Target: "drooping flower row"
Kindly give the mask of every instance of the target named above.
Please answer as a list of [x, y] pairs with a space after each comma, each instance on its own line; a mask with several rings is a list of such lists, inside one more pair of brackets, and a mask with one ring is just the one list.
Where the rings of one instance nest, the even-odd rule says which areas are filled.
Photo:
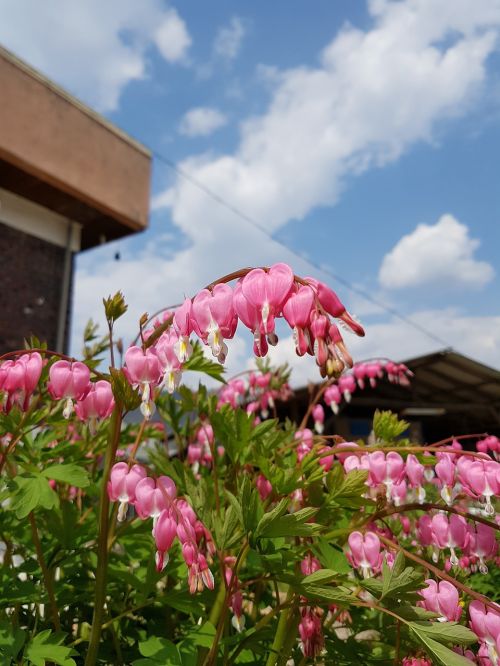
[[214, 586], [214, 578], [207, 564], [215, 552], [215, 546], [210, 532], [198, 518], [190, 504], [184, 499], [178, 498], [176, 485], [170, 477], [162, 476], [156, 479], [147, 476], [146, 470], [139, 464], [130, 465], [125, 462], [118, 462], [112, 468], [108, 485], [108, 494], [111, 501], [119, 502], [118, 520], [123, 521], [126, 517], [128, 505], [132, 505], [141, 520], [153, 519], [153, 536], [157, 547], [156, 564], [158, 571], [162, 570], [168, 561], [168, 553], [175, 539], [180, 542], [182, 556], [188, 568], [188, 584], [191, 593], [202, 590], [204, 586], [212, 590]]
[[375, 361], [355, 363], [350, 370], [346, 372], [327, 388], [323, 396], [324, 403], [329, 406], [336, 415], [343, 400], [350, 402], [353, 393], [363, 389], [367, 386], [374, 388], [378, 380], [382, 379], [385, 377], [392, 383], [404, 386], [408, 385], [413, 374], [406, 365], [388, 360], [375, 360]]
[[[358, 335], [365, 335], [362, 327], [352, 318], [334, 292], [322, 283], [312, 278], [297, 279], [288, 265], [279, 263], [266, 270], [259, 268], [251, 270], [238, 281], [234, 289], [228, 284], [220, 283], [209, 289], [203, 289], [192, 299], [187, 298], [175, 312], [165, 314], [166, 319], [172, 319], [172, 325], [148, 348], [132, 346], [125, 353], [126, 372], [130, 382], [141, 389], [143, 400], [143, 413], [148, 416], [154, 407], [154, 390], [162, 386], [172, 393], [178, 385], [182, 374], [183, 364], [189, 357], [191, 349], [190, 336], [194, 333], [212, 352], [219, 362], [224, 363], [228, 350], [226, 340], [233, 338], [240, 320], [252, 333], [254, 353], [259, 357], [265, 356], [269, 345], [277, 345], [276, 320], [282, 317], [293, 330], [297, 353], [302, 356], [307, 353], [314, 356], [323, 376], [340, 374], [344, 368], [352, 366], [352, 359], [344, 343], [335, 319], [341, 320]], [[145, 341], [154, 332], [154, 328], [143, 333]]]
[[[76, 361], [59, 360], [52, 364], [49, 371], [48, 391], [53, 399], [64, 401], [63, 415], [68, 419], [75, 410], [79, 419], [90, 423], [91, 429], [95, 428], [97, 421], [107, 418], [113, 410], [114, 400], [110, 383], [106, 380], [90, 381], [90, 370], [86, 364]], [[32, 352], [21, 355], [15, 360], [6, 360], [0, 366], [0, 391], [3, 395], [3, 399], [0, 403], [0, 408], [8, 412], [15, 406], [24, 411], [28, 409], [31, 397], [39, 383], [44, 363], [39, 352]]]

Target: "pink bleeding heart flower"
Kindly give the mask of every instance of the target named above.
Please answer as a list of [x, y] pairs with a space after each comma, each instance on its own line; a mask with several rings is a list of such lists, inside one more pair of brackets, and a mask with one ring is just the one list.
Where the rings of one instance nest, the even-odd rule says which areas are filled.
[[192, 348], [189, 337], [193, 331], [193, 321], [192, 302], [190, 298], [186, 298], [183, 304], [175, 310], [174, 317], [174, 324], [179, 336], [177, 341], [173, 347], [179, 361], [183, 363], [188, 360], [192, 353]]
[[168, 553], [177, 534], [177, 524], [174, 513], [171, 509], [164, 509], [160, 514], [154, 528], [154, 537], [157, 550], [156, 555], [156, 565], [157, 571], [161, 572], [168, 562], [169, 558]]
[[315, 290], [322, 307], [333, 317], [341, 320], [346, 324], [359, 336], [363, 337], [365, 334], [363, 327], [351, 317], [338, 297], [336, 293], [323, 283], [311, 277], [304, 278]]
[[434, 580], [426, 579], [427, 588], [422, 589], [419, 593], [423, 598], [423, 601], [418, 603], [424, 608], [439, 615], [439, 621], [443, 621], [458, 622], [462, 613], [462, 609], [459, 603], [459, 595], [457, 589], [449, 582], [445, 580], [438, 583]]
[[107, 488], [108, 495], [111, 501], [119, 501], [118, 520], [122, 521], [126, 518], [127, 507], [128, 503], [134, 503], [136, 498], [135, 494], [136, 488], [139, 482], [146, 477], [146, 470], [140, 465], [135, 464], [131, 467], [125, 462], [118, 462], [112, 468]]
[[349, 374], [339, 377], [338, 384], [339, 389], [347, 403], [350, 402], [352, 394], [356, 389], [357, 385], [354, 376]]
[[391, 491], [393, 483], [399, 483], [403, 478], [405, 466], [403, 459], [397, 452], [390, 452], [386, 455], [381, 451], [376, 451], [369, 455], [369, 482], [373, 487], [382, 483], [386, 486], [386, 495], [387, 501], [390, 501], [392, 493]]
[[483, 461], [477, 460], [468, 466], [465, 473], [466, 480], [470, 489], [477, 495], [485, 498], [485, 513], [488, 515], [495, 515], [495, 510], [491, 501], [491, 497], [500, 495], [500, 464], [493, 460], [487, 461]]
[[90, 389], [90, 370], [86, 365], [80, 362], [71, 362], [64, 360], [60, 360], [53, 364], [49, 371], [49, 381], [48, 388], [49, 392], [54, 399], [66, 399], [66, 403], [63, 412], [64, 418], [69, 418], [73, 410], [73, 400], [81, 400]]
[[479, 640], [485, 648], [483, 655], [491, 660], [491, 664], [497, 665], [500, 653], [500, 609], [496, 611], [486, 606], [479, 601], [475, 600], [469, 605], [470, 626], [472, 630], [477, 636]]
[[364, 381], [367, 376], [366, 365], [365, 363], [355, 363], [352, 369], [353, 374], [358, 384], [359, 388], [364, 389], [365, 384]]
[[435, 467], [435, 471], [436, 475], [439, 480], [442, 487], [441, 494], [442, 499], [449, 505], [451, 505], [453, 501], [453, 490], [455, 483], [455, 477], [456, 469], [454, 456], [450, 454], [438, 454], [439, 460]]
[[195, 333], [211, 348], [213, 354], [222, 364], [225, 360], [228, 349], [224, 339], [230, 339], [234, 336], [238, 322], [235, 310], [233, 306], [233, 290], [228, 284], [216, 284], [212, 291], [205, 289], [201, 290], [194, 298], [192, 304], [192, 322]]
[[322, 404], [316, 404], [312, 411], [312, 415], [314, 422], [314, 427], [315, 431], [319, 434], [323, 434], [324, 427], [325, 413]]
[[175, 484], [171, 478], [166, 476], [160, 476], [157, 480], [147, 477], [140, 480], [135, 489], [135, 508], [140, 518], [145, 519], [149, 517], [153, 517], [153, 529], [162, 511], [169, 508], [176, 496], [177, 489]]
[[422, 657], [405, 657], [402, 661], [402, 666], [432, 666], [432, 662], [427, 659], [428, 658]]
[[272, 486], [269, 480], [263, 475], [259, 474], [256, 480], [256, 486], [261, 500], [264, 501], [267, 499], [272, 492]]
[[426, 493], [423, 487], [425, 467], [419, 461], [415, 455], [409, 454], [406, 460], [405, 471], [411, 487], [416, 489], [418, 502], [421, 503], [425, 502]]
[[75, 412], [80, 420], [89, 422], [90, 433], [95, 434], [97, 421], [108, 418], [114, 409], [115, 403], [112, 391], [111, 384], [105, 380], [100, 380], [91, 384], [90, 389], [84, 398], [78, 401], [75, 407]]
[[275, 318], [281, 315], [283, 306], [293, 286], [294, 276], [292, 269], [285, 263], [276, 263], [267, 272], [259, 268], [251, 270], [243, 279], [241, 283], [242, 293], [251, 306], [257, 310], [262, 334], [273, 336], [275, 327]]
[[144, 352], [142, 348], [135, 346], [130, 346], [125, 353], [125, 368], [126, 374], [131, 384], [142, 388], [142, 393], [141, 412], [145, 418], [149, 419], [154, 411], [153, 388], [159, 384], [162, 373], [160, 362], [155, 352], [151, 349], [146, 349]]
[[300, 566], [302, 574], [305, 576], [307, 576], [321, 569], [321, 564], [318, 559], [309, 553], [301, 562]]
[[378, 362], [373, 362], [369, 363], [366, 363], [365, 366], [366, 377], [368, 377], [370, 385], [373, 389], [376, 385], [376, 380], [382, 378], [383, 376], [382, 368], [382, 364]]
[[38, 352], [27, 353], [22, 355], [15, 361], [9, 360], [0, 365], [0, 391], [4, 390], [7, 394], [6, 407], [8, 413], [15, 403], [24, 411], [28, 410], [30, 398], [34, 391], [40, 378], [43, 364], [41, 356]]
[[293, 328], [293, 338], [295, 343], [297, 355], [302, 356], [307, 352], [310, 342], [307, 332], [307, 328], [310, 320], [311, 312], [314, 306], [314, 293], [311, 287], [305, 286], [300, 286], [296, 293], [291, 292], [283, 306], [283, 315], [289, 326]]
[[451, 554], [450, 561], [453, 566], [457, 566], [459, 561], [455, 551], [456, 548], [464, 549], [468, 545], [469, 537], [467, 522], [462, 516], [453, 514], [448, 518], [444, 513], [440, 513], [433, 516], [431, 520], [431, 525], [436, 545], [440, 548], [449, 548]]
[[[261, 332], [260, 321], [260, 317], [258, 309], [245, 298], [242, 289], [242, 280], [235, 286], [233, 297], [233, 304], [237, 315], [244, 325], [252, 331], [254, 338], [253, 349], [255, 356], [262, 357], [266, 355], [268, 350], [268, 343], [266, 335]], [[251, 374], [250, 380], [253, 378]]]
[[161, 382], [161, 386], [165, 386], [168, 392], [172, 394], [179, 385], [182, 375], [182, 365], [178, 355], [177, 349], [179, 341], [179, 336], [173, 329], [169, 329], [162, 334], [155, 344], [155, 352], [158, 358], [161, 368], [163, 377]]
[[300, 639], [300, 644], [302, 652], [305, 658], [314, 659], [322, 652], [324, 645], [324, 639], [321, 619], [315, 609], [309, 606], [305, 606], [301, 611], [301, 617], [298, 627]]
[[323, 398], [326, 404], [330, 406], [334, 414], [338, 414], [339, 410], [339, 406], [342, 400], [342, 396], [338, 386], [335, 384], [331, 384], [325, 391]]
[[498, 549], [494, 528], [482, 523], [474, 523], [468, 525], [469, 537], [469, 541], [467, 549], [468, 554], [479, 559], [479, 571], [484, 574], [488, 574], [488, 569], [485, 560], [494, 558]]
[[361, 569], [363, 577], [367, 578], [373, 573], [380, 569], [382, 562], [382, 555], [380, 551], [381, 546], [379, 537], [373, 532], [366, 532], [364, 535], [356, 530], [350, 534], [348, 538], [348, 543], [350, 550], [348, 557], [354, 566]]

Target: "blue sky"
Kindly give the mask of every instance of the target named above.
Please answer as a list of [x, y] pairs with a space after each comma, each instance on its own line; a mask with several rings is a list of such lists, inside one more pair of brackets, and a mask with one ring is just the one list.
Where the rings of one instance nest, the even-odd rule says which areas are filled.
[[[500, 368], [500, 322], [498, 253], [500, 249], [500, 196], [498, 184], [500, 141], [500, 0], [341, 0], [201, 3], [189, 0], [176, 4], [162, 0], [116, 0], [75, 3], [1, 0], [0, 42], [108, 117], [113, 122], [177, 165], [264, 227], [277, 243], [155, 159], [150, 230], [146, 233], [81, 255], [77, 262], [74, 307], [74, 352], [86, 318], [99, 319], [100, 296], [122, 287], [132, 309], [121, 330], [125, 338], [132, 337], [138, 315], [177, 301], [224, 273], [242, 266], [288, 260], [298, 273], [314, 275], [330, 283], [367, 327], [365, 341], [347, 339], [358, 359], [379, 353], [399, 359], [438, 349], [439, 343], [338, 283], [321, 266], [420, 324], [444, 342], [471, 356]], [[232, 371], [248, 363], [249, 343], [243, 330], [227, 361]], [[276, 360], [294, 360], [292, 343], [287, 338], [275, 353]], [[311, 364], [298, 362], [297, 383], [315, 377]]]

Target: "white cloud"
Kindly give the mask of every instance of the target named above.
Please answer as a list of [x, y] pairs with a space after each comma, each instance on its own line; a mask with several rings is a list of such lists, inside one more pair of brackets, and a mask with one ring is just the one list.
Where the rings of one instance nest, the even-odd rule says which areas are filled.
[[209, 107], [195, 107], [186, 112], [181, 121], [179, 128], [179, 132], [184, 135], [191, 137], [202, 136], [208, 136], [218, 129], [224, 126], [227, 122], [227, 116], [217, 109]]
[[234, 60], [239, 53], [246, 32], [243, 20], [236, 16], [231, 18], [229, 25], [220, 28], [215, 38], [213, 48], [214, 54], [219, 57], [229, 60]]
[[140, 3], [133, 0], [87, 0], [83, 2], [61, 2], [57, 0], [19, 0], [15, 2], [0, 0], [0, 42], [29, 63], [100, 111], [112, 111], [118, 107], [120, 95], [127, 84], [134, 80], [143, 79], [147, 71], [147, 50], [154, 45], [168, 62], [182, 60], [191, 41], [184, 22], [174, 9], [166, 7], [161, 0], [144, 0]]
[[388, 254], [383, 259], [379, 273], [379, 280], [383, 288], [394, 289], [430, 284], [438, 285], [449, 284], [458, 288], [469, 287], [473, 288], [482, 287], [494, 277], [494, 268], [486, 262], [475, 259], [474, 254], [480, 244], [479, 240], [470, 238], [468, 227], [449, 214], [444, 214], [435, 225], [419, 224], [412, 233], [402, 237]]
[[[273, 233], [292, 219], [303, 219], [315, 206], [335, 204], [341, 192], [345, 178], [394, 160], [417, 142], [432, 140], [439, 122], [468, 110], [485, 81], [487, 57], [495, 51], [500, 24], [500, 2], [496, 0], [411, 0], [396, 3], [372, 2], [373, 26], [365, 32], [347, 25], [322, 52], [319, 66], [278, 71], [268, 111], [243, 123], [239, 145], [233, 154], [193, 156], [180, 164], [182, 169]], [[142, 251], [117, 263], [100, 259], [102, 250], [80, 259], [74, 300], [77, 320], [74, 332], [81, 330], [84, 318], [94, 314], [100, 295], [122, 288], [131, 306], [131, 317], [180, 300], [184, 293], [191, 294], [220, 275], [248, 265], [264, 265], [279, 260], [289, 261], [298, 273], [309, 274], [311, 269], [228, 209], [223, 207], [188, 180], [179, 177], [167, 191], [157, 195], [155, 201], [169, 207], [172, 224], [187, 243], [173, 257], [164, 253], [155, 239]]]
[[178, 14], [175, 9], [168, 9], [162, 21], [156, 30], [154, 36], [154, 40], [162, 56], [169, 62], [175, 62], [183, 59], [192, 42], [185, 23]]

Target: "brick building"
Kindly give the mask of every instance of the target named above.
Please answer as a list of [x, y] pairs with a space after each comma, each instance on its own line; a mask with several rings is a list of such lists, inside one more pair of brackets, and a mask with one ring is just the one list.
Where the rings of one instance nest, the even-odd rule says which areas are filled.
[[0, 353], [22, 347], [23, 339], [32, 334], [48, 342], [50, 348], [63, 351], [68, 341], [74, 253], [145, 229], [148, 224], [151, 156], [147, 149], [0, 46], [0, 81], [2, 92], [0, 114]]

